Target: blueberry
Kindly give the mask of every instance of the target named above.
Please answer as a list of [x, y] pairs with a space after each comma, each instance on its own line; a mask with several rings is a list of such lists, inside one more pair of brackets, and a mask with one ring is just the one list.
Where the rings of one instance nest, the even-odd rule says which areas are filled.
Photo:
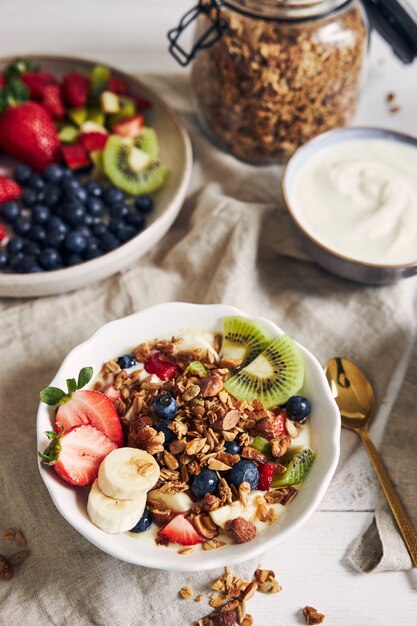
[[65, 235], [69, 233], [69, 228], [68, 226], [60, 217], [56, 216], [52, 216], [49, 221], [48, 226], [48, 232], [57, 232], [61, 233]]
[[94, 245], [89, 245], [89, 241], [83, 255], [86, 260], [91, 260], [100, 256], [104, 253], [95, 241]]
[[13, 254], [9, 254], [9, 264], [12, 269], [16, 271], [19, 265], [25, 257], [25, 254], [22, 252], [18, 252]]
[[120, 228], [121, 229], [125, 225], [124, 221], [116, 218], [115, 218], [110, 221], [110, 222], [108, 226], [109, 230], [114, 234], [116, 234]]
[[71, 231], [66, 237], [64, 243], [65, 247], [69, 252], [78, 254], [83, 252], [85, 249], [87, 244], [87, 240], [86, 236], [78, 231]]
[[162, 419], [157, 423], [155, 427], [157, 431], [162, 432], [164, 433], [165, 437], [164, 447], [166, 447], [173, 441], [177, 438], [175, 434], [168, 426], [171, 422], [170, 420]]
[[51, 164], [45, 169], [44, 173], [44, 177], [48, 182], [55, 183], [59, 183], [61, 180], [63, 176], [63, 168], [60, 166], [56, 164]]
[[24, 250], [27, 255], [30, 256], [35, 257], [39, 256], [41, 252], [41, 248], [37, 242], [33, 241], [26, 241], [24, 246]]
[[14, 223], [13, 227], [16, 234], [22, 236], [26, 236], [29, 232], [31, 228], [32, 224], [31, 220], [29, 218], [23, 217], [18, 217]]
[[37, 224], [33, 224], [35, 225], [32, 225], [30, 232], [29, 230], [28, 238], [32, 240], [41, 243], [45, 240], [46, 236], [46, 232], [45, 228], [41, 225]]
[[103, 217], [105, 210], [103, 202], [99, 198], [95, 197], [89, 197], [86, 202], [86, 207], [89, 214], [94, 217]]
[[119, 240], [111, 233], [110, 232], [103, 235], [100, 239], [100, 245], [102, 249], [106, 252], [112, 251], [113, 250], [117, 248], [120, 244]]
[[108, 234], [108, 230], [107, 226], [103, 223], [99, 222], [92, 227], [92, 231], [95, 236], [100, 237], [104, 236], [104, 235]]
[[37, 201], [38, 197], [38, 195], [36, 191], [30, 188], [24, 188], [21, 195], [21, 198], [23, 205], [27, 207], [31, 207], [35, 205]]
[[4, 220], [8, 222], [13, 222], [19, 217], [21, 213], [21, 209], [19, 203], [14, 201], [10, 201], [3, 204], [1, 208], [1, 213]]
[[206, 494], [212, 494], [216, 491], [218, 483], [218, 479], [216, 474], [214, 471], [207, 468], [203, 468], [199, 474], [194, 476], [193, 477], [190, 484], [190, 489], [193, 495], [199, 500], [203, 499]]
[[63, 178], [62, 187], [65, 192], [66, 193], [70, 193], [74, 190], [81, 188], [81, 183], [75, 178], [74, 177], [72, 173], [71, 172], [71, 176], [69, 176], [65, 173], [64, 172]]
[[87, 192], [90, 197], [100, 198], [103, 194], [103, 189], [101, 184], [96, 181], [90, 181], [86, 184], [85, 188]]
[[176, 414], [178, 409], [177, 403], [175, 399], [170, 393], [164, 394], [158, 394], [154, 402], [154, 407], [155, 415], [159, 418], [163, 420], [172, 420]]
[[153, 200], [151, 196], [144, 195], [142, 196], [138, 196], [135, 200], [135, 208], [142, 213], [146, 214], [152, 211], [154, 204]]
[[4, 250], [0, 250], [0, 269], [3, 269], [7, 267], [9, 262], [9, 258], [7, 252]]
[[17, 182], [22, 185], [26, 183], [29, 179], [32, 174], [32, 169], [28, 166], [23, 164], [19, 164], [15, 169], [14, 173], [14, 177]]
[[129, 209], [125, 204], [121, 203], [117, 203], [110, 206], [110, 214], [112, 218], [123, 219], [125, 219], [129, 214]]
[[232, 467], [232, 469], [228, 472], [228, 476], [227, 478], [228, 482], [238, 488], [242, 482], [249, 482], [251, 490], [256, 489], [258, 485], [259, 477], [259, 472], [257, 466], [252, 462], [246, 459], [242, 459]]
[[225, 451], [231, 454], [240, 454], [242, 450], [243, 447], [239, 445], [236, 441], [227, 441], [229, 442], [225, 442]]
[[41, 267], [38, 265], [37, 261], [34, 257], [30, 256], [25, 256], [17, 262], [15, 266], [16, 271], [20, 273], [33, 273], [42, 271]]
[[45, 182], [39, 174], [33, 173], [29, 178], [27, 182], [27, 185], [36, 192], [43, 191], [45, 187]]
[[78, 187], [69, 189], [65, 192], [66, 198], [71, 201], [74, 201], [84, 203], [86, 202], [88, 196], [86, 190], [81, 186]]
[[49, 208], [54, 209], [58, 204], [61, 198], [61, 193], [58, 187], [54, 185], [49, 185], [45, 188], [44, 195], [44, 202]]
[[37, 224], [45, 224], [49, 219], [50, 215], [50, 211], [48, 207], [44, 205], [40, 204], [35, 206], [34, 206], [32, 210], [32, 217], [33, 221]]
[[63, 167], [62, 170], [62, 182], [74, 179], [74, 173], [71, 169], [67, 167]]
[[122, 190], [115, 187], [111, 187], [104, 192], [104, 199], [105, 203], [109, 206], [120, 203], [124, 203], [125, 195]]
[[[136, 358], [131, 354], [126, 354], [122, 356], [120, 356], [117, 360], [117, 362], [121, 369], [128, 369], [134, 366], [137, 362]], [[161, 415], [160, 415], [159, 417], [165, 417]]]
[[116, 232], [116, 234], [118, 238], [122, 243], [126, 242], [136, 236], [137, 232], [135, 228], [132, 226], [126, 225], [121, 226]]
[[311, 411], [311, 405], [308, 399], [303, 396], [299, 395], [291, 396], [286, 405], [286, 411], [288, 416], [293, 420], [301, 424], [305, 422]]
[[144, 228], [145, 223], [145, 219], [141, 213], [131, 213], [127, 216], [126, 220], [127, 224], [135, 228], [136, 231], [139, 232]]
[[47, 270], [51, 270], [59, 268], [62, 264], [62, 257], [56, 249], [52, 247], [49, 247], [44, 249], [41, 253], [39, 258], [39, 262], [42, 267]]
[[65, 266], [71, 266], [79, 264], [81, 264], [83, 261], [82, 257], [78, 254], [71, 254], [67, 256], [66, 255], [64, 262]]
[[153, 522], [152, 516], [150, 510], [146, 507], [142, 515], [142, 516], [138, 522], [130, 531], [131, 532], [138, 533], [146, 531], [152, 524]]
[[83, 205], [75, 202], [71, 202], [65, 206], [63, 210], [63, 216], [66, 222], [72, 226], [76, 226], [84, 224], [86, 215], [86, 211]]
[[24, 240], [20, 237], [17, 236], [10, 239], [7, 245], [7, 250], [10, 256], [11, 255], [15, 255], [15, 254], [23, 251], [24, 247]]

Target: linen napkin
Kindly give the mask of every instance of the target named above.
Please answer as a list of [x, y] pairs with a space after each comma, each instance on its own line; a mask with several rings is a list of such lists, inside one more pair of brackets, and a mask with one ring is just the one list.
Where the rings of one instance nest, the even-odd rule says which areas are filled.
[[[76, 292], [33, 300], [1, 300], [0, 360], [2, 372], [0, 379], [1, 453], [0, 458], [0, 528], [19, 527], [25, 534], [32, 552], [10, 583], [0, 584], [0, 624], [23, 624], [147, 626], [163, 620], [164, 626], [186, 626], [207, 612], [207, 605], [179, 599], [178, 590], [186, 584], [201, 592], [219, 572], [192, 574], [157, 571], [129, 565], [104, 554], [75, 532], [58, 514], [40, 478], [36, 462], [35, 419], [39, 390], [48, 384], [68, 351], [91, 335], [103, 323], [158, 303], [175, 300], [206, 303], [225, 302], [271, 319], [314, 352], [323, 363], [336, 353], [351, 357], [374, 377], [378, 397], [382, 398], [399, 362], [403, 359], [416, 328], [415, 300], [417, 283], [413, 278], [389, 287], [373, 288], [348, 283], [324, 271], [312, 262], [298, 242], [279, 193], [280, 169], [277, 165], [259, 168], [243, 164], [216, 149], [201, 132], [192, 109], [189, 86], [184, 76], [148, 80], [180, 113], [192, 136], [195, 163], [190, 190], [182, 212], [167, 236], [148, 254], [121, 274]], [[347, 464], [360, 445], [345, 437], [341, 463]], [[243, 574], [253, 571], [254, 563], [236, 569]], [[272, 565], [265, 556], [263, 566]]]

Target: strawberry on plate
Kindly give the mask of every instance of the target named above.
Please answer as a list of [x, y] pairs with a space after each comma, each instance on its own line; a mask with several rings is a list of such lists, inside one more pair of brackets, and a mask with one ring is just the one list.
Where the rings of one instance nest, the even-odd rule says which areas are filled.
[[90, 166], [91, 164], [87, 154], [82, 146], [78, 144], [68, 145], [62, 146], [62, 153], [64, 160], [68, 167], [72, 170], [77, 170], [86, 168]]
[[19, 185], [13, 180], [4, 176], [0, 176], [0, 204], [6, 202], [20, 198], [21, 193], [21, 189]]
[[89, 424], [84, 424], [74, 428], [68, 432], [63, 431], [59, 434], [49, 431], [46, 434], [50, 440], [50, 444], [43, 453], [38, 453], [44, 466], [52, 466], [58, 475], [68, 483], [79, 486], [92, 485], [98, 474], [100, 465], [104, 458], [117, 447], [116, 443], [106, 436], [103, 432]]
[[144, 126], [144, 119], [143, 115], [139, 114], [128, 118], [117, 123], [112, 127], [112, 132], [121, 136], [126, 137], [134, 137], [138, 136], [141, 132]]
[[171, 379], [175, 376], [178, 371], [178, 368], [174, 361], [168, 360], [162, 360], [159, 352], [153, 352], [147, 360], [144, 365], [146, 371], [151, 374], [155, 374], [162, 380], [167, 380]]
[[60, 158], [60, 143], [52, 117], [44, 107], [37, 103], [29, 101], [10, 106], [3, 111], [0, 116], [0, 147], [20, 161], [24, 162], [38, 171], [43, 171], [49, 164], [59, 162]]
[[79, 139], [79, 141], [83, 148], [88, 152], [93, 152], [97, 150], [102, 150], [107, 143], [108, 135], [101, 132], [88, 132], [82, 134]]
[[86, 105], [89, 89], [89, 79], [85, 76], [77, 72], [73, 72], [65, 75], [63, 80], [62, 91], [64, 100], [68, 106], [75, 108], [81, 108]]
[[43, 99], [45, 87], [52, 85], [57, 85], [55, 78], [47, 72], [42, 72], [29, 72], [23, 73], [20, 77], [29, 89], [31, 99], [40, 101]]
[[179, 514], [174, 517], [167, 525], [158, 532], [158, 535], [167, 539], [171, 542], [186, 546], [195, 545], [204, 542], [204, 540], [197, 532], [192, 524], [187, 520], [183, 514]]
[[4, 87], [6, 86], [6, 82], [4, 77], [3, 74], [0, 74], [0, 87]]
[[55, 119], [59, 120], [65, 118], [65, 108], [62, 99], [61, 89], [59, 85], [55, 84], [45, 86], [43, 93], [42, 104], [51, 115]]
[[94, 370], [89, 367], [81, 368], [77, 381], [73, 379], [67, 379], [68, 393], [56, 387], [47, 387], [40, 392], [40, 399], [49, 405], [56, 406], [55, 423], [57, 432], [68, 431], [82, 424], [90, 424], [102, 432], [113, 441], [117, 447], [123, 446], [123, 435], [119, 416], [112, 402], [105, 394], [92, 390], [81, 390], [91, 379]]
[[112, 76], [108, 79], [107, 88], [108, 90], [119, 95], [126, 95], [127, 91], [127, 87], [126, 83], [122, 80], [116, 77]]

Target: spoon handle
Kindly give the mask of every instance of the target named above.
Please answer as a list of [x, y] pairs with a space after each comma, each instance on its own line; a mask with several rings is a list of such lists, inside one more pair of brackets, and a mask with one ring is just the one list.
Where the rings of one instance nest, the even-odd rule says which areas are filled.
[[400, 531], [406, 545], [410, 554], [411, 559], [415, 567], [417, 567], [417, 535], [407, 514], [400, 500], [398, 495], [378, 452], [368, 432], [361, 429], [356, 431], [359, 435], [374, 469]]

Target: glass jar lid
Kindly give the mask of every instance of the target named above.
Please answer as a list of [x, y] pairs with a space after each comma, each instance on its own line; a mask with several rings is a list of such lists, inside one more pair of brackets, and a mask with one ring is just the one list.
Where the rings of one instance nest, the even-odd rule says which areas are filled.
[[321, 17], [338, 9], [351, 2], [351, 0], [223, 0], [220, 4], [240, 12], [265, 19], [301, 20], [311, 18]]

